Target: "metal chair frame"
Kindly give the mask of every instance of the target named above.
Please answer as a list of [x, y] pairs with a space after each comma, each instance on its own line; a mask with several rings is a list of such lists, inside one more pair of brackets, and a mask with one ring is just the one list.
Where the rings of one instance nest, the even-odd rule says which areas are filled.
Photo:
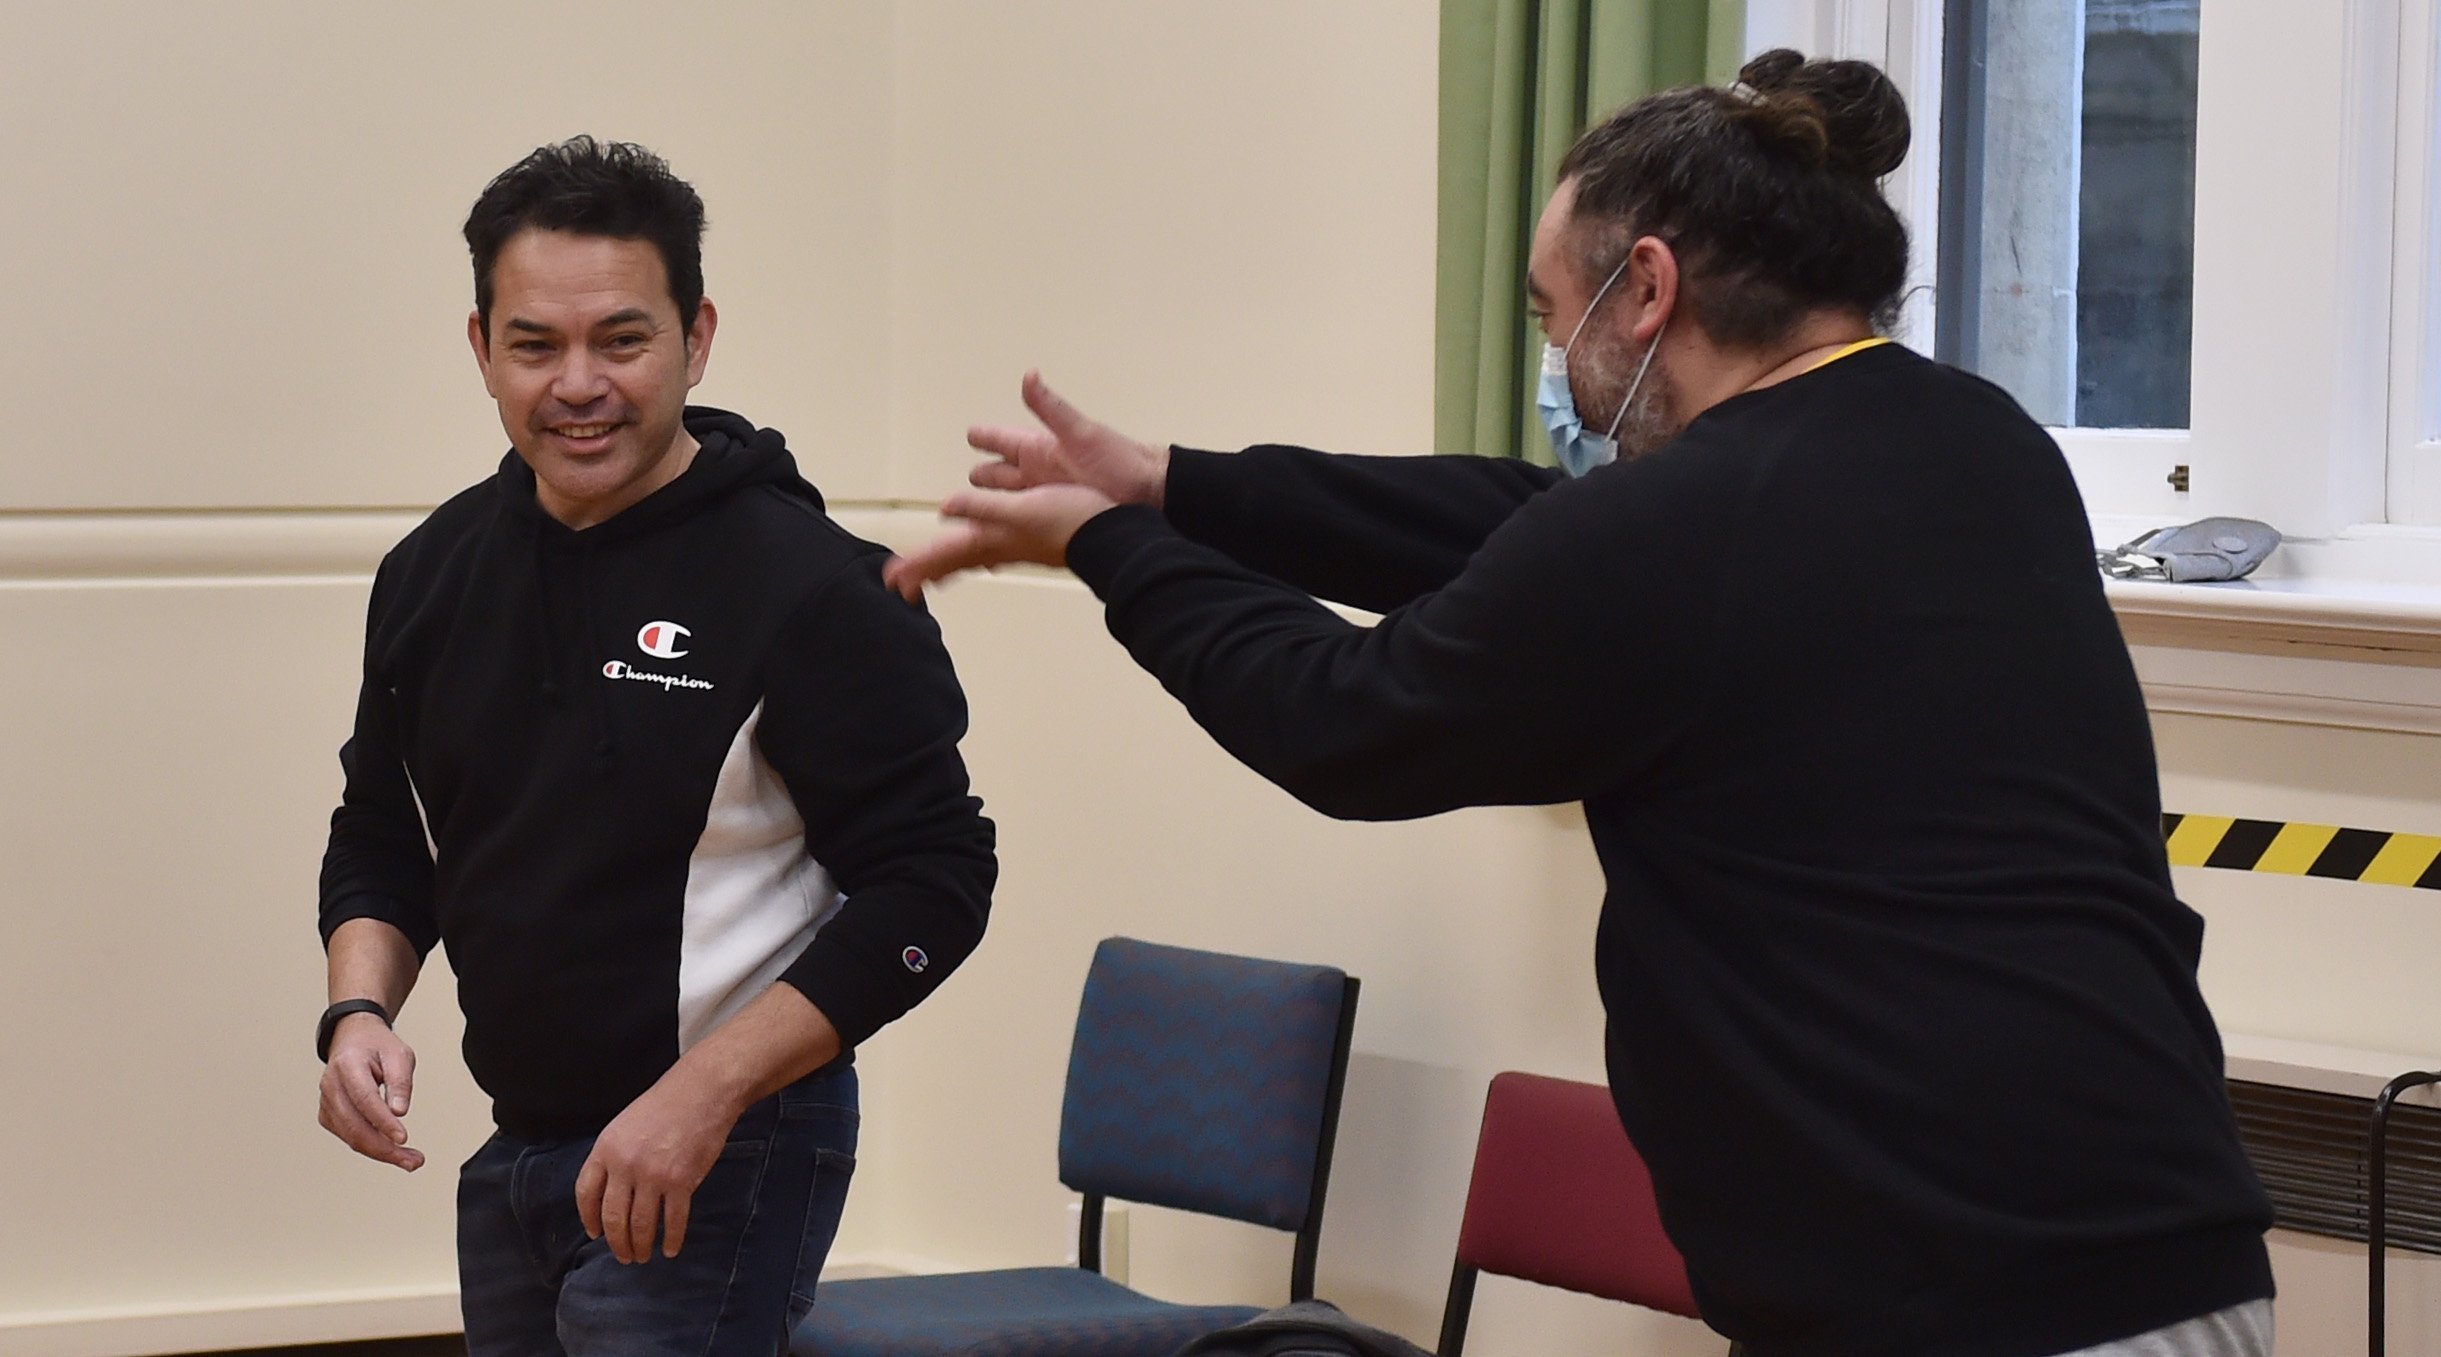
[[2390, 1113], [2399, 1096], [2416, 1087], [2441, 1083], [2441, 1071], [2406, 1072], [2390, 1081], [2377, 1095], [2368, 1122], [2367, 1172], [2368, 1176], [2368, 1351], [2371, 1357], [2384, 1357], [2386, 1350], [2386, 1176], [2386, 1148]]

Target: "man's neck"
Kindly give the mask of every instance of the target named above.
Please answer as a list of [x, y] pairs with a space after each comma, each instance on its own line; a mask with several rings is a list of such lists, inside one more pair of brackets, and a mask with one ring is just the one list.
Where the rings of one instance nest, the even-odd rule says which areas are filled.
[[1689, 418], [1737, 394], [1763, 389], [1798, 376], [1843, 347], [1875, 337], [1873, 327], [1861, 313], [1822, 310], [1808, 314], [1775, 343], [1753, 350], [1725, 350], [1714, 348], [1700, 334], [1692, 341], [1703, 349], [1684, 369], [1688, 374], [1679, 378]]

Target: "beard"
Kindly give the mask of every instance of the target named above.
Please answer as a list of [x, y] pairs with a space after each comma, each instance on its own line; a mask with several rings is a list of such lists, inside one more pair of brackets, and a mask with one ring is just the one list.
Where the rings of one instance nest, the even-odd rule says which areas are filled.
[[[1688, 421], [1677, 414], [1683, 408], [1668, 360], [1655, 350], [1640, 385], [1636, 385], [1638, 367], [1645, 366], [1645, 349], [1604, 333], [1585, 346], [1583, 383], [1587, 399], [1579, 402], [1580, 416], [1589, 429], [1612, 430], [1621, 461], [1632, 461], [1659, 449], [1683, 431]], [[1633, 401], [1627, 402], [1630, 386], [1635, 386]]]

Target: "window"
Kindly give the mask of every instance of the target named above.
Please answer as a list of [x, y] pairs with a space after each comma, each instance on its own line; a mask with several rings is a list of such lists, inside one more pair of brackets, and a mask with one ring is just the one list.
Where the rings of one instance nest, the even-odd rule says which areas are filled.
[[2425, 0], [1749, 0], [1747, 48], [1783, 45], [1879, 61], [1903, 87], [1917, 115], [1916, 153], [1887, 187], [1917, 237], [1918, 268], [1901, 338], [1997, 380], [2054, 429], [2103, 534], [2224, 513], [2268, 520], [2290, 536], [2282, 571], [2441, 586], [2441, 189], [2440, 21]]
[[2044, 423], [2057, 427], [2183, 429], [2188, 421], [2193, 295], [2198, 0], [2034, 0], [2030, 3], [1949, 0], [1945, 8], [1939, 172], [1941, 177], [1936, 354], [2000, 383]]

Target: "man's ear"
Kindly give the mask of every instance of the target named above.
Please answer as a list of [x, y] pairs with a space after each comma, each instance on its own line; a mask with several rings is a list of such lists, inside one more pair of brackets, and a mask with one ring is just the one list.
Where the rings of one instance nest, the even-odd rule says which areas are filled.
[[1681, 274], [1674, 250], [1657, 236], [1641, 236], [1631, 245], [1626, 281], [1633, 318], [1630, 327], [1630, 337], [1637, 343], [1650, 343], [1673, 314], [1678, 303]]
[[717, 326], [717, 310], [709, 298], [699, 299], [695, 316], [687, 329], [687, 385], [691, 389], [703, 379]]

